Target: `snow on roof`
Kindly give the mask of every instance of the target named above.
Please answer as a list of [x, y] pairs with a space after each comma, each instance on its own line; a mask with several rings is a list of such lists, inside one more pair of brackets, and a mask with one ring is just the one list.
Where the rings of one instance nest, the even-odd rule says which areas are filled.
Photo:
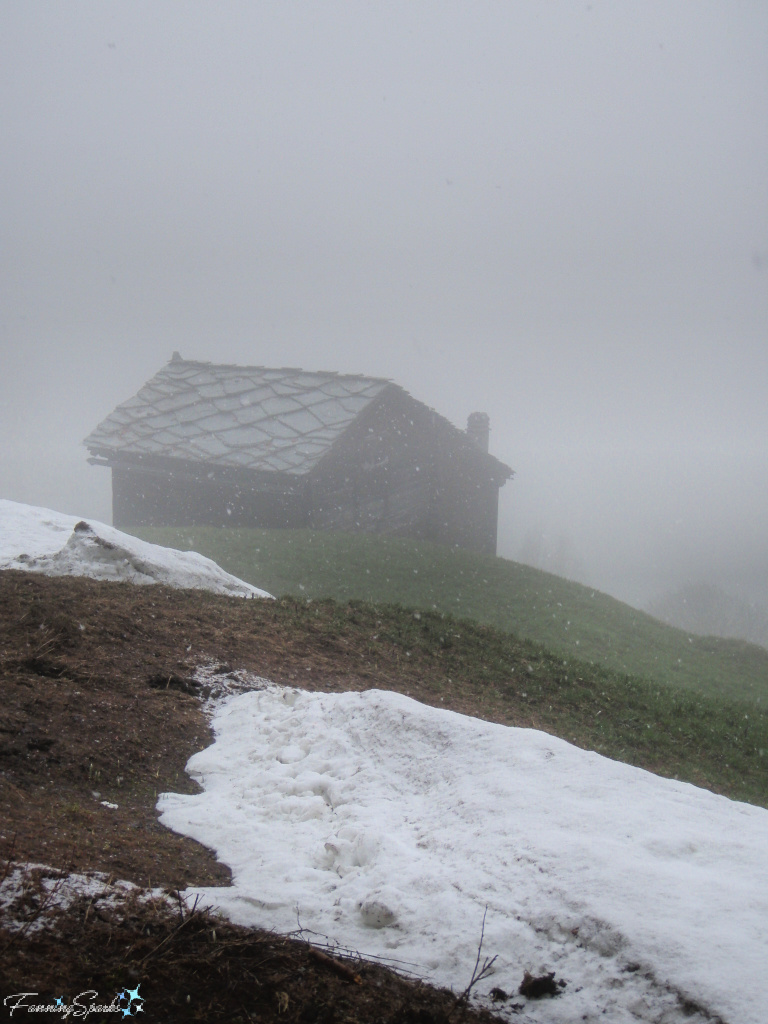
[[181, 589], [202, 589], [225, 595], [244, 597], [272, 597], [268, 593], [226, 572], [215, 562], [194, 551], [180, 551], [145, 542], [94, 520], [85, 521], [50, 510], [0, 499], [0, 569], [18, 569], [56, 576], [67, 575], [84, 576], [96, 579], [149, 584], [160, 583]]
[[244, 367], [183, 360], [175, 353], [171, 361], [127, 401], [118, 406], [83, 442], [93, 453], [106, 457], [118, 453], [212, 462], [224, 466], [298, 474], [308, 473], [349, 425], [385, 388], [396, 386], [384, 379], [287, 368]]

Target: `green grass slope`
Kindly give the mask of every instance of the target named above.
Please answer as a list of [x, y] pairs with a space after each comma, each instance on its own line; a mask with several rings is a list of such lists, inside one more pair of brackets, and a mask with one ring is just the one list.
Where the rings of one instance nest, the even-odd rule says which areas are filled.
[[609, 669], [698, 692], [757, 703], [768, 703], [768, 650], [743, 641], [697, 636], [671, 627], [596, 590], [508, 560], [403, 539], [297, 531], [192, 527], [188, 528], [147, 528], [133, 532], [145, 539], [173, 547], [196, 550], [217, 561], [224, 569], [274, 594], [392, 604], [437, 611], [483, 623], [540, 643], [557, 655], [602, 665]]
[[[292, 622], [306, 649], [323, 650], [336, 666], [355, 660], [362, 671], [373, 667], [372, 683], [401, 691], [425, 702], [497, 722], [539, 729], [580, 747], [670, 778], [675, 778], [738, 799], [768, 807], [768, 709], [725, 697], [706, 696], [553, 654], [541, 645], [469, 620], [459, 620], [443, 613], [415, 611], [398, 606], [358, 602], [302, 601], [285, 598], [266, 607], [275, 624]], [[281, 641], [286, 654], [290, 641]]]

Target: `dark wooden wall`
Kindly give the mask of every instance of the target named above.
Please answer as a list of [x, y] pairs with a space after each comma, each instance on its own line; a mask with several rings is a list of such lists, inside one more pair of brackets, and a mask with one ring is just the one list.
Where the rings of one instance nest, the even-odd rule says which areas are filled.
[[305, 494], [306, 482], [284, 480], [265, 474], [263, 479], [247, 474], [219, 469], [207, 472], [181, 464], [148, 466], [124, 464], [112, 466], [113, 522], [117, 528], [160, 525], [179, 526], [206, 525], [227, 526], [255, 526], [267, 528], [297, 528], [307, 525]]

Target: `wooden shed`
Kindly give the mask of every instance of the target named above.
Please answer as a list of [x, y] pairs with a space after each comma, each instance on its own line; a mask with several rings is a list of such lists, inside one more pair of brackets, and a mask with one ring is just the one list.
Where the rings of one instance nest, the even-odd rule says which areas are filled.
[[176, 354], [134, 397], [117, 407], [84, 441], [93, 464], [112, 467], [113, 524], [120, 528], [148, 525], [211, 525], [300, 528], [399, 535], [496, 554], [498, 490], [513, 475], [511, 469], [488, 454], [488, 416], [473, 412], [466, 433], [386, 379], [284, 368], [244, 367], [185, 360]]

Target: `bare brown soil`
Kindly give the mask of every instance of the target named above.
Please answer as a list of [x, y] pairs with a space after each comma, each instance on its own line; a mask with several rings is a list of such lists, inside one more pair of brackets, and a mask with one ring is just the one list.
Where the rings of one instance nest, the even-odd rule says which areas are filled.
[[[209, 744], [210, 734], [191, 675], [198, 665], [211, 662], [251, 671], [279, 682], [325, 691], [377, 687], [404, 690], [427, 702], [466, 711], [466, 698], [443, 686], [438, 697], [427, 674], [406, 662], [401, 649], [377, 649], [375, 657], [331, 628], [326, 617], [311, 622], [297, 613], [299, 603], [237, 600], [202, 593], [0, 571], [0, 878], [16, 864], [38, 863], [63, 871], [96, 871], [143, 886], [176, 890], [192, 885], [224, 885], [230, 872], [205, 848], [160, 826], [154, 807], [162, 791], [191, 792], [196, 788], [183, 771], [190, 754]], [[493, 1019], [448, 992], [440, 992], [375, 965], [324, 958], [306, 942], [235, 927], [177, 904], [135, 899], [117, 911], [104, 901], [84, 898], [51, 918], [56, 925], [36, 931], [31, 925], [41, 918], [41, 889], [30, 875], [25, 928], [13, 930], [14, 921], [0, 917], [0, 1009], [7, 994], [39, 992], [39, 1001], [94, 989], [106, 1004], [120, 988], [140, 986], [145, 1020], [324, 1022], [439, 1022]], [[89, 1021], [122, 1019], [120, 1015], [91, 1013]], [[470, 981], [456, 978], [457, 993]]]

